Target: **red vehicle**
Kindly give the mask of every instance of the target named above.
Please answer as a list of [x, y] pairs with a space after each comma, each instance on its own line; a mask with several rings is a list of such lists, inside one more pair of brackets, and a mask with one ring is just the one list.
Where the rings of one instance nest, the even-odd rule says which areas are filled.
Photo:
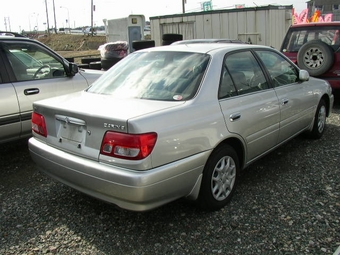
[[328, 81], [334, 90], [340, 90], [340, 22], [324, 22], [320, 23], [305, 23], [291, 26], [288, 30], [280, 50], [283, 53], [301, 68], [307, 70], [311, 76], [317, 77]]

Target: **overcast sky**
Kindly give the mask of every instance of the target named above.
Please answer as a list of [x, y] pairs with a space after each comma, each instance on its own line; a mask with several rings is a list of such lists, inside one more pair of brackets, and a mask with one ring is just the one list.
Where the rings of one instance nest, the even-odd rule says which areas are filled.
[[[0, 30], [10, 30], [16, 32], [23, 30], [27, 31], [36, 29], [41, 30], [45, 30], [47, 26], [47, 13], [49, 18], [49, 28], [55, 27], [55, 19], [57, 28], [64, 27], [76, 27], [89, 26], [91, 23], [91, 0], [9, 0], [0, 9], [0, 17], [2, 21], [0, 26]], [[103, 19], [113, 19], [125, 17], [131, 14], [143, 14], [148, 21], [150, 17], [161, 15], [175, 14], [182, 13], [182, 0], [126, 0], [122, 1], [112, 0], [92, 0], [95, 7], [93, 15], [94, 24], [97, 26], [103, 25]], [[239, 4], [243, 4], [247, 7], [270, 5], [279, 5], [293, 5], [298, 13], [305, 9], [307, 0], [236, 0], [212, 0], [213, 9], [230, 8]], [[186, 12], [200, 11], [200, 6], [203, 1], [193, 0], [187, 0], [185, 7]], [[45, 3], [47, 3], [47, 12]], [[53, 1], [54, 3], [54, 11], [53, 10]]]

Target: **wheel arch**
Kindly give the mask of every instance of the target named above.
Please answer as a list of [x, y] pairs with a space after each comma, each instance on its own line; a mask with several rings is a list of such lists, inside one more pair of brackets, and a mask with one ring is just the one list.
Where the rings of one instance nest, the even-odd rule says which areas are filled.
[[[212, 157], [217, 149], [225, 145], [231, 146], [235, 151], [238, 157], [239, 165], [240, 170], [242, 170], [244, 166], [244, 159], [245, 151], [244, 146], [241, 140], [235, 137], [230, 137], [220, 142], [211, 152], [205, 164], [208, 162], [210, 157]], [[197, 181], [190, 193], [185, 197], [190, 200], [195, 200], [198, 198], [201, 186], [203, 171], [202, 172], [197, 180]]]
[[241, 170], [244, 168], [245, 162], [245, 147], [242, 141], [238, 138], [234, 137], [230, 137], [222, 141], [215, 149], [215, 150], [219, 147], [223, 145], [228, 145], [232, 147], [235, 151], [238, 157], [239, 161], [239, 166]]
[[326, 115], [328, 118], [331, 113], [330, 104], [330, 100], [329, 96], [325, 94], [325, 95], [322, 96], [320, 100], [324, 100], [326, 104], [326, 107], [327, 115]]

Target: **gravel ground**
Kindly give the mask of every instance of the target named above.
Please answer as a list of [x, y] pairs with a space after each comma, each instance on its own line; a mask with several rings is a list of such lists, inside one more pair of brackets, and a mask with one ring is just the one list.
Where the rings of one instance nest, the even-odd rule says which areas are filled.
[[322, 140], [309, 140], [303, 137], [296, 138], [254, 164], [243, 172], [237, 191], [230, 204], [222, 210], [212, 213], [202, 212], [186, 200], [179, 200], [149, 212], [139, 213], [118, 210], [113, 206], [82, 194], [50, 179], [38, 171], [30, 158], [27, 148], [27, 140], [0, 146], [0, 254], [173, 254], [305, 254], [334, 254], [340, 244], [340, 168], [339, 164], [340, 132], [340, 104], [337, 103], [329, 120], [327, 130]]

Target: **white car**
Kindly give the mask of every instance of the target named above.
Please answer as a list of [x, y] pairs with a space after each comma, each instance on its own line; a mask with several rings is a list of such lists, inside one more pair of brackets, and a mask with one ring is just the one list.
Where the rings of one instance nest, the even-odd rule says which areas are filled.
[[92, 32], [94, 36], [95, 34], [96, 36], [97, 32], [94, 28], [92, 30], [91, 27], [86, 27], [85, 29], [84, 27], [83, 33], [84, 31], [84, 35], [92, 35]]
[[325, 130], [326, 118], [331, 112], [334, 100], [329, 82], [309, 77], [308, 71], [301, 70], [281, 53], [269, 47], [234, 43], [189, 43], [151, 48], [132, 53], [115, 65], [86, 90], [79, 92], [34, 103], [32, 122], [33, 137], [28, 141], [31, 156], [43, 172], [64, 183], [91, 196], [107, 201], [127, 210], [140, 211], [149, 210], [182, 197], [194, 200], [203, 208], [210, 210], [220, 209], [227, 204], [235, 190], [240, 171], [258, 159], [304, 131], [314, 138], [320, 138]]
[[82, 90], [86, 88], [99, 77], [103, 74], [103, 71], [89, 70], [78, 70], [77, 64], [71, 63], [43, 44], [37, 41], [19, 35], [14, 33], [9, 33], [13, 36], [4, 35], [0, 35], [0, 129], [0, 143], [12, 141], [26, 137], [31, 136], [31, 117], [33, 109], [33, 102], [38, 100]]

